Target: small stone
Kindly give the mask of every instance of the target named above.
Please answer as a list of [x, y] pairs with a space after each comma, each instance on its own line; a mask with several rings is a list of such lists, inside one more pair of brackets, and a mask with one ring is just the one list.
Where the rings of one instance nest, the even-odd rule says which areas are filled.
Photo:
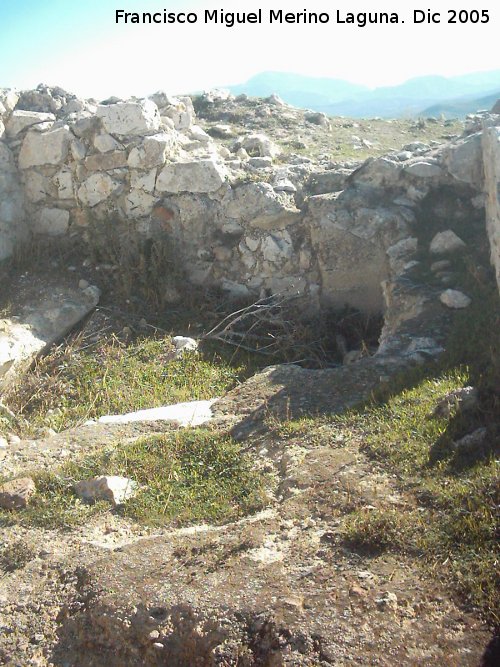
[[87, 480], [83, 480], [75, 484], [75, 492], [81, 499], [87, 502], [94, 502], [100, 500], [110, 501], [113, 505], [119, 505], [135, 495], [139, 484], [131, 479], [119, 476], [101, 476]]
[[380, 609], [390, 609], [394, 610], [397, 609], [398, 603], [398, 598], [394, 593], [390, 592], [385, 592], [381, 597], [376, 599], [375, 601], [377, 605]]
[[160, 633], [157, 631], [159, 630], [151, 630], [151, 632], [149, 634], [149, 638], [154, 640], [155, 639], [159, 639], [160, 637]]
[[466, 245], [463, 240], [459, 237], [451, 230], [446, 230], [435, 235], [430, 244], [430, 250], [431, 254], [443, 254], [452, 253], [464, 249]]
[[0, 437], [0, 449], [5, 449], [7, 448], [9, 443], [8, 443], [7, 439], [1, 436]]
[[278, 179], [273, 187], [276, 192], [281, 192], [279, 191], [285, 192], [294, 193], [298, 190], [293, 183], [287, 178]]
[[472, 302], [470, 298], [460, 291], [451, 289], [448, 289], [440, 295], [440, 300], [443, 304], [449, 308], [456, 309], [463, 309], [468, 307]]
[[366, 598], [367, 596], [367, 591], [359, 586], [354, 584], [355, 585], [352, 585], [349, 591], [349, 595], [352, 597], [361, 598]]
[[182, 296], [176, 288], [172, 286], [167, 286], [164, 291], [163, 296], [165, 302], [172, 304], [178, 303], [182, 300]]
[[21, 438], [18, 436], [14, 434], [9, 434], [7, 437], [8, 443], [12, 446], [16, 446], [20, 444], [21, 442]]
[[164, 649], [164, 645], [163, 644], [159, 642], [156, 642], [152, 644], [155, 649], [162, 650]]
[[457, 412], [466, 412], [475, 409], [478, 403], [478, 393], [477, 389], [471, 386], [467, 386], [448, 393], [438, 402], [432, 414], [435, 417], [450, 417], [453, 408], [457, 408]]
[[34, 480], [29, 477], [24, 478], [19, 478], [0, 485], [0, 507], [7, 509], [21, 509], [27, 506], [30, 498], [36, 491], [36, 486]]
[[487, 434], [487, 429], [483, 427], [477, 429], [471, 433], [466, 435], [460, 439], [455, 442], [456, 448], [463, 451], [476, 449], [481, 446], [484, 442], [486, 438]]
[[89, 287], [89, 283], [88, 281], [84, 279], [80, 279], [79, 284], [80, 285], [78, 285], [81, 290], [84, 290], [88, 288]]
[[188, 337], [178, 336], [174, 336], [172, 341], [176, 350], [176, 357], [179, 358], [183, 356], [187, 352], [195, 352], [198, 348], [198, 343], [193, 339]]

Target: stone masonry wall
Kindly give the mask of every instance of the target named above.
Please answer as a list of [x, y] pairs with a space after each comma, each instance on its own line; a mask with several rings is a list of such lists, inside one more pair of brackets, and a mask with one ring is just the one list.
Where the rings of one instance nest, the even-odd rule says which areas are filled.
[[[349, 304], [367, 311], [380, 311], [386, 306], [387, 284], [402, 272], [418, 251], [415, 228], [420, 203], [432, 192], [444, 186], [469, 187], [471, 198], [484, 189], [480, 131], [446, 146], [432, 147], [416, 143], [383, 158], [371, 159], [356, 169], [326, 169], [301, 156], [286, 156], [267, 136], [251, 133], [237, 138], [231, 151], [198, 127], [190, 97], [174, 98], [160, 92], [147, 99], [123, 101], [111, 99], [100, 104], [79, 99], [59, 89], [41, 86], [35, 92], [0, 91], [0, 260], [10, 254], [16, 242], [28, 234], [58, 237], [95, 235], [95, 231], [124, 221], [131, 232], [172, 244], [190, 282], [221, 287], [234, 298], [287, 291], [297, 292], [307, 297], [313, 306]], [[498, 273], [498, 128], [486, 131], [483, 141], [487, 174], [489, 230]], [[307, 184], [319, 173], [327, 181], [339, 184], [323, 194], [311, 195]]]
[[500, 291], [500, 127], [492, 127], [484, 129], [483, 138], [484, 164], [485, 180], [485, 191], [487, 195], [486, 206], [486, 214], [487, 230], [490, 241], [491, 251], [491, 260], [496, 272], [497, 283]]

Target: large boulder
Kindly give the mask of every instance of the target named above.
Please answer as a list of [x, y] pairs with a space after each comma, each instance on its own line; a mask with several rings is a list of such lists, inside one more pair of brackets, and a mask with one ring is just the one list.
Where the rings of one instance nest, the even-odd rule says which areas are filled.
[[129, 135], [134, 136], [153, 134], [160, 129], [161, 120], [158, 108], [154, 102], [150, 100], [142, 100], [137, 102], [120, 102], [115, 104], [105, 105], [99, 105], [97, 108], [97, 115], [101, 120], [104, 128], [106, 132], [112, 135], [125, 136]]

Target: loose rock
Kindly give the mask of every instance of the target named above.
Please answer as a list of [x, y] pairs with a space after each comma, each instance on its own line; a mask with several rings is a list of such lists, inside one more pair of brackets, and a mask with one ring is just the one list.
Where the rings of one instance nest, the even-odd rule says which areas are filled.
[[0, 486], [0, 507], [6, 509], [22, 509], [26, 507], [30, 499], [36, 491], [36, 486], [34, 480], [30, 477], [26, 477], [24, 478], [19, 478], [5, 483]]
[[81, 499], [87, 502], [93, 502], [101, 500], [109, 501], [114, 505], [119, 505], [135, 495], [138, 488], [138, 484], [129, 478], [118, 476], [102, 476], [87, 480], [83, 480], [75, 484], [75, 492]]
[[440, 295], [440, 300], [443, 304], [449, 308], [454, 309], [463, 309], [468, 307], [472, 302], [470, 298], [460, 291], [451, 289], [448, 289]]

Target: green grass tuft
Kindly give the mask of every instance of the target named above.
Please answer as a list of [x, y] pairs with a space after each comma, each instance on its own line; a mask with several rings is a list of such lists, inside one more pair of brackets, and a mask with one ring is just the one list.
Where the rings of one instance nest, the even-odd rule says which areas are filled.
[[49, 427], [58, 431], [106, 414], [121, 414], [142, 409], [195, 400], [206, 400], [222, 395], [236, 384], [246, 371], [245, 363], [233, 364], [215, 355], [187, 354], [181, 359], [174, 359], [170, 339], [143, 339], [130, 343], [125, 343], [112, 336], [93, 347], [81, 349], [74, 345], [58, 348], [39, 360], [36, 367], [14, 393], [9, 396], [9, 407], [27, 422], [32, 430], [41, 427]]
[[78, 499], [72, 488], [77, 481], [103, 475], [121, 475], [137, 481], [141, 488], [137, 495], [114, 511], [150, 527], [169, 524], [182, 525], [199, 522], [223, 523], [238, 518], [262, 508], [265, 502], [265, 477], [257, 470], [248, 456], [242, 454], [240, 446], [229, 437], [207, 429], [194, 429], [143, 438], [131, 444], [122, 445], [76, 461], [68, 463], [54, 472], [33, 475], [38, 489], [30, 505], [23, 513], [15, 514], [0, 511], [0, 523], [20, 522], [25, 525], [47, 528], [70, 528], [85, 523], [91, 518], [110, 511], [109, 503], [85, 504]]

